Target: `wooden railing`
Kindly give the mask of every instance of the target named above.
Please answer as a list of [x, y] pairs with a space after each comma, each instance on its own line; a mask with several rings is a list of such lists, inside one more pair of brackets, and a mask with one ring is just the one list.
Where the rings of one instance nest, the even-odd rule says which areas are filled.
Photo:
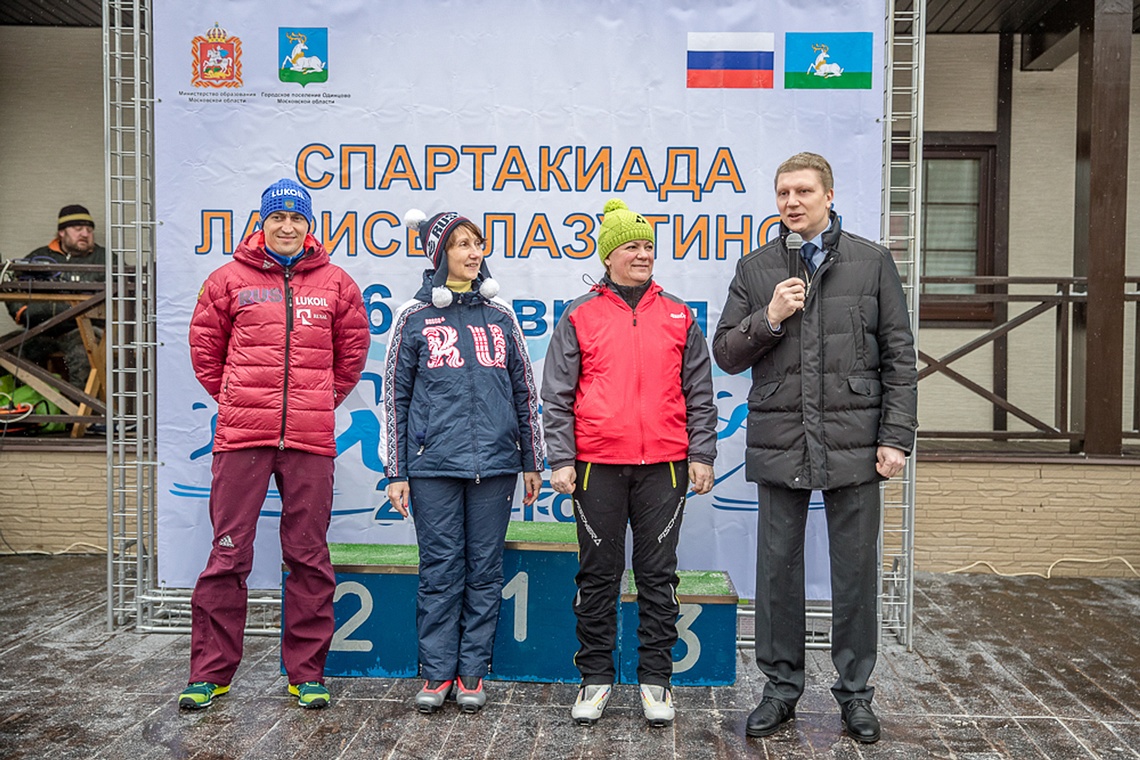
[[[105, 343], [91, 322], [101, 323], [106, 317], [106, 293], [104, 282], [74, 281], [66, 278], [70, 275], [103, 271], [103, 265], [26, 263], [13, 261], [3, 264], [4, 277], [0, 279], [0, 309], [6, 302], [29, 303], [54, 303], [64, 309], [43, 323], [0, 338], [0, 371], [10, 372], [19, 383], [29, 385], [62, 410], [59, 414], [30, 414], [8, 415], [24, 424], [65, 423], [70, 425], [72, 437], [81, 437], [87, 425], [107, 422], [103, 390], [106, 371], [104, 364]], [[79, 329], [91, 368], [81, 387], [72, 384], [23, 357], [20, 348], [23, 343], [66, 323], [74, 324]]]
[[[919, 338], [919, 392], [923, 393], [922, 381], [939, 374], [985, 400], [994, 409], [993, 422], [970, 429], [940, 430], [921, 427], [920, 439], [1008, 442], [1029, 441], [1068, 441], [1070, 453], [1080, 452], [1084, 434], [1079, 416], [1071, 412], [1081, 404], [1073, 404], [1073, 380], [1079, 382], [1084, 369], [1077, 352], [1083, 349], [1080, 331], [1075, 329], [1077, 312], [1086, 302], [1087, 277], [924, 277], [923, 286], [950, 284], [975, 286], [977, 293], [922, 295], [923, 303], [934, 301], [940, 306], [959, 305], [992, 305], [996, 318], [987, 324], [972, 323], [971, 338], [937, 358], [923, 349], [921, 327]], [[1017, 328], [1042, 319], [1052, 320], [1054, 362], [1052, 419], [1044, 419], [1027, 408], [1032, 400], [1039, 403], [1040, 397], [1018, 401], [1006, 391], [1008, 345], [1018, 339]], [[1127, 277], [1124, 282], [1125, 320], [1131, 318], [1136, 326], [1131, 349], [1134, 370], [1131, 392], [1131, 427], [1122, 430], [1123, 439], [1140, 439], [1140, 307], [1140, 277]], [[953, 366], [960, 360], [985, 347], [994, 347], [993, 376], [980, 380]], [[1009, 430], [1005, 421], [1011, 416], [1028, 426], [1028, 430]], [[1091, 387], [1104, 379], [1088, 376], [1084, 381]], [[1128, 361], [1127, 352], [1122, 344], [1121, 355]], [[1103, 339], [1089, 334], [1087, 341]], [[1026, 308], [1009, 308], [1022, 303]], [[939, 322], [936, 327], [945, 327], [947, 322]]]

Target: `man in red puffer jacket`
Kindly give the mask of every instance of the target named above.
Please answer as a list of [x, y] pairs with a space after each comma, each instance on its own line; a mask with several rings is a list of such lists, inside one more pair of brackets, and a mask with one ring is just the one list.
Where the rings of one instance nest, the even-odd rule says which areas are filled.
[[264, 190], [261, 203], [261, 230], [244, 239], [230, 262], [211, 273], [200, 291], [190, 327], [191, 360], [198, 380], [218, 403], [209, 509], [214, 535], [210, 557], [192, 595], [192, 641], [190, 682], [179, 698], [180, 708], [207, 708], [216, 696], [227, 692], [241, 658], [247, 603], [246, 580], [252, 568], [255, 530], [271, 474], [282, 498], [280, 536], [284, 562], [290, 570], [285, 585], [282, 655], [290, 691], [304, 708], [320, 708], [330, 703], [323, 681], [324, 665], [334, 631], [333, 602], [335, 583], [326, 538], [332, 508], [335, 443], [335, 409], [359, 381], [371, 340], [361, 292], [345, 271], [329, 262], [329, 254], [311, 234], [313, 223], [310, 195], [301, 185], [284, 178]]

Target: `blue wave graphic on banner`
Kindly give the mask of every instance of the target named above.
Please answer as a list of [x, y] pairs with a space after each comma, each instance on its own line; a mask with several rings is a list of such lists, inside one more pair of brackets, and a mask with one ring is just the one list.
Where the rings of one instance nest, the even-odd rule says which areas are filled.
[[[206, 487], [175, 483], [169, 491], [172, 495], [185, 498], [202, 499], [208, 499], [210, 494], [210, 488]], [[375, 512], [374, 507], [356, 509], [332, 510], [331, 516], [341, 516]], [[263, 508], [258, 515], [265, 517], [281, 517], [281, 509], [269, 509]], [[270, 488], [267, 492], [266, 499], [280, 501], [280, 494], [276, 489]], [[334, 497], [339, 493], [335, 488]]]

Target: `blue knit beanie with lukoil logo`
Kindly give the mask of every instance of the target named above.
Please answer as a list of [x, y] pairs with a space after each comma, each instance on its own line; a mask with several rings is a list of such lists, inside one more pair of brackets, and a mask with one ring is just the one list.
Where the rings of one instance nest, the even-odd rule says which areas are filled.
[[306, 189], [296, 182], [287, 178], [283, 178], [272, 184], [263, 192], [261, 200], [260, 216], [263, 221], [271, 214], [277, 211], [295, 212], [301, 214], [308, 220], [310, 233], [313, 227], [313, 220], [311, 198]]

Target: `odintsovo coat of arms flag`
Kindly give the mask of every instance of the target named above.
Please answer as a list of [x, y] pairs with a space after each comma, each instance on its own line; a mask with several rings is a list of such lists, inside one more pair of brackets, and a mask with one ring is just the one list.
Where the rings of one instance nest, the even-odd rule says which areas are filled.
[[786, 89], [872, 89], [873, 45], [874, 35], [870, 32], [840, 32], [812, 33], [790, 32], [785, 35], [785, 77], [784, 85]]

